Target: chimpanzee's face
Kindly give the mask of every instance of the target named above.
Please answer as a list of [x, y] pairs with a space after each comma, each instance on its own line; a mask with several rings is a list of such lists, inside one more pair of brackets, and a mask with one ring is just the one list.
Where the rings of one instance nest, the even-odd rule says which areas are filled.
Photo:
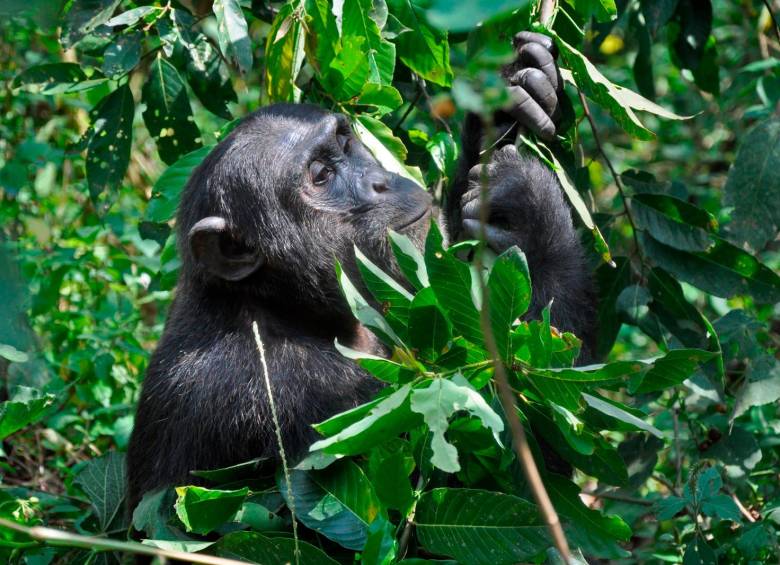
[[347, 118], [304, 105], [275, 105], [249, 116], [218, 146], [194, 175], [183, 198], [179, 229], [186, 230], [195, 262], [217, 277], [233, 281], [241, 280], [255, 273], [274, 276], [285, 275], [311, 285], [329, 285], [334, 279], [334, 258], [349, 266], [354, 262], [353, 246], [357, 246], [370, 258], [387, 270], [396, 271], [388, 245], [388, 229], [401, 232], [420, 244], [428, 229], [432, 200], [430, 195], [408, 179], [385, 170], [353, 133]]

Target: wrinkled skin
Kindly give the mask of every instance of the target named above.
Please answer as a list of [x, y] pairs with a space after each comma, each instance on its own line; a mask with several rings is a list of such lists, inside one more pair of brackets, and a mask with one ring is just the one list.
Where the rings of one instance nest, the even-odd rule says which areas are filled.
[[[129, 507], [134, 508], [145, 492], [173, 484], [194, 482], [188, 471], [223, 467], [258, 457], [277, 458], [277, 447], [262, 370], [252, 331], [252, 321], [259, 323], [286, 453], [295, 460], [316, 437], [310, 425], [368, 400], [378, 389], [378, 382], [335, 350], [334, 340], [359, 350], [385, 354], [376, 338], [354, 320], [335, 280], [334, 259], [339, 260], [353, 281], [360, 281], [354, 258], [355, 244], [381, 268], [401, 279], [387, 241], [388, 228], [407, 235], [421, 248], [434, 210], [430, 195], [410, 181], [384, 170], [353, 134], [346, 119], [312, 106], [280, 104], [264, 108], [246, 117], [194, 172], [182, 196], [176, 224], [182, 265], [178, 289], [162, 337], [147, 372], [128, 453]], [[489, 245], [498, 253], [515, 244], [526, 251], [533, 280], [532, 317], [553, 299], [552, 324], [587, 338], [592, 335], [593, 294], [571, 218], [555, 176], [538, 161], [519, 155], [511, 144], [495, 152], [490, 164], [478, 165], [481, 136], [480, 124], [473, 117], [465, 127], [463, 159], [441, 222], [451, 241], [478, 235], [480, 181], [486, 178], [490, 213], [486, 230]], [[517, 105], [509, 112], [520, 125], [547, 137], [553, 134], [561, 86], [546, 37], [518, 34], [519, 60], [504, 71]]]

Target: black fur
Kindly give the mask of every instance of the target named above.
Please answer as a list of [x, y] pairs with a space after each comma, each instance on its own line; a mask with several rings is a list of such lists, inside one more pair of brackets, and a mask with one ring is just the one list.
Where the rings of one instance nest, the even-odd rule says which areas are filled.
[[[354, 320], [339, 290], [333, 268], [337, 257], [354, 282], [359, 280], [354, 261], [354, 244], [385, 270], [398, 277], [386, 236], [388, 227], [403, 232], [422, 247], [431, 211], [431, 196], [409, 181], [385, 171], [351, 133], [345, 117], [329, 114], [313, 106], [284, 104], [267, 107], [245, 118], [194, 172], [182, 197], [176, 224], [182, 265], [177, 293], [162, 338], [147, 371], [128, 454], [129, 508], [134, 508], [146, 491], [192, 480], [188, 471], [226, 466], [261, 456], [278, 456], [265, 386], [251, 326], [257, 320], [263, 339], [286, 452], [293, 460], [300, 457], [315, 437], [310, 425], [368, 400], [377, 390], [377, 382], [334, 349], [334, 340], [364, 351], [385, 353], [374, 337]], [[571, 330], [586, 338], [592, 335], [593, 303], [590, 281], [569, 212], [555, 176], [536, 160], [517, 155], [511, 148], [497, 152], [487, 171], [491, 210], [489, 242], [498, 253], [510, 245], [519, 245], [528, 256], [534, 287], [532, 317], [553, 299], [552, 320], [558, 329]], [[479, 124], [466, 131], [461, 171], [444, 213], [451, 239], [473, 234], [474, 195], [483, 176], [477, 164], [481, 143]], [[313, 179], [324, 169], [315, 163], [328, 164], [328, 182], [318, 186]]]

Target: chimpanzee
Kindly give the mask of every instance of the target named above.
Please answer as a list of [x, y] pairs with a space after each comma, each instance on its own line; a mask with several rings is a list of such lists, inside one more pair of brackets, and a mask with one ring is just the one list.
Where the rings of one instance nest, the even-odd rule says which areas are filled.
[[[377, 381], [334, 349], [334, 339], [358, 350], [384, 354], [376, 338], [354, 319], [336, 281], [333, 258], [338, 258], [353, 281], [358, 281], [353, 248], [355, 244], [377, 265], [401, 279], [388, 244], [388, 228], [403, 233], [421, 247], [435, 211], [431, 196], [411, 181], [385, 170], [354, 135], [347, 119], [310, 105], [276, 104], [247, 116], [206, 158], [194, 172], [182, 196], [176, 225], [182, 263], [178, 289], [163, 335], [147, 371], [128, 454], [129, 504], [133, 509], [146, 491], [191, 480], [189, 470], [223, 467], [261, 456], [277, 457], [277, 443], [251, 323], [257, 320], [263, 340], [286, 453], [298, 459], [315, 438], [311, 424], [367, 401], [378, 390]], [[451, 241], [477, 236], [480, 183], [487, 179], [490, 213], [487, 243], [498, 253], [515, 244], [526, 252], [533, 281], [532, 317], [553, 299], [552, 324], [586, 337], [592, 334], [593, 304], [590, 280], [568, 208], [555, 175], [539, 161], [519, 154], [511, 143], [496, 151], [485, 172], [478, 163], [482, 142], [479, 121], [472, 117], [465, 127], [463, 159], [441, 222]], [[519, 57], [504, 72], [516, 104], [510, 113], [514, 121], [548, 139], [554, 135], [562, 86], [549, 37], [523, 32], [514, 38]]]

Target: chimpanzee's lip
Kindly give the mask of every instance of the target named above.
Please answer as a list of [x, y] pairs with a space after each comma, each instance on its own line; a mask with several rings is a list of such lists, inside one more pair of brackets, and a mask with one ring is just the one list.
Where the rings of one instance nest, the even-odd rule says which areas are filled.
[[422, 220], [430, 214], [431, 208], [426, 206], [420, 213], [415, 216], [410, 220], [398, 225], [392, 227], [393, 230], [399, 232], [406, 229], [411, 227], [415, 224]]

